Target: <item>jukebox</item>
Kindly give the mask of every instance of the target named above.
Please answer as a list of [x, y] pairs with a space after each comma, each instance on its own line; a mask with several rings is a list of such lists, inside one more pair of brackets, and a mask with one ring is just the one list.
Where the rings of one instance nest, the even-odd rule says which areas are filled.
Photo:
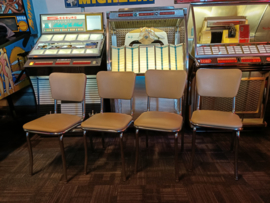
[[[236, 101], [236, 112], [242, 119], [244, 127], [251, 126], [267, 126], [264, 120], [269, 91], [270, 49], [270, 29], [268, 23], [270, 15], [270, 11], [269, 4], [264, 1], [257, 0], [256, 3], [251, 1], [239, 2], [206, 2], [197, 4], [193, 2], [190, 7], [188, 26], [188, 47], [191, 58], [193, 59], [190, 68], [189, 77], [190, 75], [189, 110], [190, 116], [196, 108], [197, 100], [195, 75], [197, 70], [201, 68], [234, 69], [241, 69], [242, 73], [242, 79]], [[210, 110], [214, 110], [231, 111], [232, 103], [232, 99], [224, 98], [201, 97], [201, 109]]]
[[[189, 57], [187, 46], [186, 28], [187, 22], [187, 10], [170, 7], [156, 7], [152, 8], [136, 8], [120, 9], [119, 11], [107, 12], [107, 67], [108, 71], [132, 71], [137, 74], [134, 98], [135, 109], [134, 113], [134, 117], [136, 117], [141, 113], [146, 110], [147, 96], [146, 96], [144, 80], [144, 74], [148, 69], [167, 70], [184, 70], [188, 71], [189, 63], [188, 59]], [[161, 99], [160, 100], [152, 101], [153, 107], [159, 109], [166, 108], [168, 102], [174, 102], [173, 109], [165, 109], [168, 111], [178, 111], [178, 105], [176, 101]], [[119, 112], [123, 112], [129, 109], [129, 103], [122, 102], [116, 100], [114, 103], [115, 110]]]
[[[54, 100], [51, 97], [49, 81], [49, 75], [53, 72], [80, 73], [85, 73], [87, 76], [86, 103], [86, 113], [99, 112], [100, 108], [100, 100], [97, 89], [96, 73], [101, 70], [106, 70], [105, 43], [105, 39], [103, 25], [103, 17], [102, 13], [77, 13], [73, 14], [47, 14], [41, 15], [41, 36], [28, 56], [29, 60], [26, 62], [25, 67], [27, 72], [30, 77], [35, 93], [38, 109], [38, 117], [50, 113], [53, 109]], [[81, 115], [82, 111], [81, 105], [74, 103], [59, 103], [59, 112], [77, 115]]]

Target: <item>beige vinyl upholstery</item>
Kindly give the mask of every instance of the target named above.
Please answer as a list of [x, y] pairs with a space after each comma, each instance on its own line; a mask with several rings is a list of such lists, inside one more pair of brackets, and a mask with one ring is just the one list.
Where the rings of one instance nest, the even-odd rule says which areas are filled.
[[140, 128], [144, 128], [156, 130], [173, 131], [180, 131], [182, 127], [182, 124], [183, 120], [182, 116], [174, 113], [164, 112], [153, 111], [149, 111], [143, 113], [135, 120], [134, 125]]
[[99, 113], [101, 114], [96, 114], [88, 119], [80, 125], [84, 129], [94, 129], [100, 131], [121, 131], [127, 127], [128, 125], [132, 120], [132, 116], [124, 114], [116, 113]]
[[[241, 129], [242, 131], [242, 122], [238, 115], [235, 114], [235, 100], [240, 84], [242, 76], [242, 72], [238, 69], [199, 69], [196, 74], [196, 81], [197, 91], [199, 96], [214, 97], [225, 97], [234, 98], [234, 101], [232, 107], [232, 112], [228, 112], [209, 110], [199, 110], [200, 104], [198, 102], [197, 110], [193, 112], [190, 122], [193, 128], [192, 142], [191, 165], [190, 170], [193, 170], [193, 163], [195, 158], [196, 138], [196, 134], [197, 128], [202, 127], [229, 130], [233, 131], [233, 137], [231, 145], [231, 150], [235, 149], [234, 166], [234, 172], [235, 180], [238, 180], [238, 149], [240, 134]], [[197, 101], [200, 101], [199, 97]]]
[[134, 90], [136, 74], [133, 72], [119, 72], [103, 71], [99, 71], [97, 75], [97, 80], [99, 96], [102, 98], [115, 99], [122, 99], [129, 100], [132, 98]]
[[56, 100], [69, 101], [73, 101], [82, 102], [85, 96], [86, 80], [86, 75], [82, 73], [53, 73], [51, 74], [50, 74], [49, 78], [51, 89], [52, 98]]
[[23, 127], [26, 131], [36, 131], [41, 132], [58, 133], [63, 132], [67, 130], [81, 121], [81, 117], [73, 115], [65, 114], [49, 114], [44, 116], [30, 122], [26, 123]]
[[[148, 97], [147, 106], [148, 111], [143, 113], [135, 120], [134, 125], [136, 129], [136, 151], [135, 170], [135, 174], [137, 173], [139, 154], [139, 131], [140, 129], [156, 131], [163, 132], [174, 132], [175, 162], [175, 181], [178, 182], [179, 180], [178, 155], [178, 136], [179, 132], [182, 128], [183, 123], [183, 119], [182, 115], [177, 114], [168, 112], [150, 111], [150, 97], [159, 98], [175, 99], [182, 100], [183, 95], [187, 78], [186, 71], [178, 70], [148, 70], [145, 74], [145, 78], [146, 92]], [[181, 139], [181, 149], [183, 150], [184, 137], [182, 134]], [[146, 147], [148, 147], [148, 135], [146, 135]], [[182, 105], [181, 108], [182, 111]]]
[[196, 74], [196, 81], [197, 91], [200, 96], [217, 97], [235, 97], [237, 94], [239, 87], [241, 81], [242, 73], [239, 69], [199, 69]]
[[26, 132], [26, 137], [28, 145], [29, 157], [29, 171], [32, 176], [33, 173], [33, 156], [32, 147], [29, 134], [34, 133], [48, 135], [58, 135], [59, 143], [62, 159], [64, 180], [67, 182], [67, 171], [65, 153], [64, 144], [63, 142], [64, 138], [64, 134], [69, 131], [78, 126], [84, 118], [85, 114], [85, 99], [86, 79], [86, 75], [82, 73], [52, 73], [49, 77], [50, 84], [52, 97], [55, 101], [59, 100], [66, 101], [81, 102], [83, 111], [81, 117], [75, 115], [63, 114], [57, 114], [57, 102], [55, 102], [54, 114], [49, 114], [34, 120], [25, 124], [23, 127]]
[[197, 110], [192, 114], [191, 123], [193, 124], [197, 124], [201, 126], [209, 127], [224, 128], [230, 128], [235, 129], [242, 128], [242, 124], [241, 120], [238, 115], [235, 114], [231, 112], [227, 112], [208, 110]]
[[[120, 142], [122, 165], [122, 177], [124, 182], [126, 180], [125, 169], [125, 162], [123, 144], [123, 139], [124, 131], [129, 127], [133, 120], [132, 116], [120, 113], [103, 113], [103, 105], [101, 105], [101, 113], [94, 115], [82, 123], [81, 122], [81, 126], [84, 131], [84, 135], [85, 155], [85, 163], [84, 165], [85, 169], [85, 173], [87, 173], [87, 167], [88, 163], [87, 158], [88, 154], [87, 150], [86, 131], [96, 131], [104, 133], [106, 132], [115, 133], [119, 133], [120, 138]], [[102, 99], [118, 99], [131, 100], [131, 114], [133, 114], [133, 105], [132, 103], [133, 99], [133, 95], [135, 84], [136, 74], [133, 72], [120, 72], [100, 71], [97, 75], [97, 82], [99, 95]], [[104, 148], [104, 137], [102, 140]]]
[[145, 74], [146, 93], [149, 97], [160, 98], [180, 99], [183, 95], [187, 77], [186, 71], [182, 70], [148, 70]]

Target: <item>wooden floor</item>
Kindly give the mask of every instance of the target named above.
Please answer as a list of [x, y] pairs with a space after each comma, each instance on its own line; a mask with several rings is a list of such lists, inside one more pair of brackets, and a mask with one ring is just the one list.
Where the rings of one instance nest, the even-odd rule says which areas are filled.
[[135, 155], [135, 129], [128, 131], [125, 135], [125, 156], [128, 179], [125, 183], [121, 181], [121, 161], [119, 140], [116, 136], [108, 134], [105, 139], [106, 149], [102, 148], [100, 134], [93, 134], [95, 150], [89, 153], [89, 172], [87, 176], [83, 174], [84, 152], [82, 136], [65, 137], [64, 142], [68, 168], [68, 177], [69, 181], [66, 185], [62, 180], [62, 167], [61, 156], [57, 137], [42, 137], [34, 135], [31, 139], [33, 145], [34, 163], [34, 174], [32, 178], [28, 173], [28, 154], [25, 136], [20, 123], [15, 123], [8, 125], [1, 123], [0, 153], [0, 202], [63, 202], [72, 203], [78, 202], [103, 203], [110, 202], [114, 203], [165, 202], [171, 203], [182, 202], [245, 202], [270, 202], [270, 133], [269, 129], [242, 132], [240, 141], [239, 154], [239, 171], [240, 177], [239, 181], [235, 181], [233, 175], [233, 166], [234, 154], [229, 151], [231, 137], [231, 133], [198, 133], [196, 144], [197, 148], [194, 172], [188, 172], [191, 150], [191, 131], [185, 132], [185, 149], [183, 153], [179, 152], [180, 180], [177, 184], [174, 179], [174, 142], [173, 135], [162, 133], [149, 133], [149, 147], [145, 148], [145, 132], [141, 131], [139, 171], [137, 175], [133, 174]]

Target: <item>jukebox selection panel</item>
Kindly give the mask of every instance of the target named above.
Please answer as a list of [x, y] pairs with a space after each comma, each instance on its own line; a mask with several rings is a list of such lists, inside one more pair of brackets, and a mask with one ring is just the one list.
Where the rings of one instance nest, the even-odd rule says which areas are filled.
[[51, 34], [47, 35], [43, 35], [35, 46], [30, 55], [66, 55], [100, 55], [100, 52], [103, 46], [104, 40], [103, 34]]
[[246, 45], [242, 45], [238, 44], [240, 45], [203, 45], [197, 48], [197, 55], [227, 55], [235, 54], [233, 55], [244, 54], [263, 54], [270, 53], [270, 44]]

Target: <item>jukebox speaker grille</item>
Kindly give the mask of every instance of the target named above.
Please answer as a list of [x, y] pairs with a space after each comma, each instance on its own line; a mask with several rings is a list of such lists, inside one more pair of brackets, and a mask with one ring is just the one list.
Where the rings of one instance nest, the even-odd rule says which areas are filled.
[[[260, 108], [261, 100], [263, 92], [265, 82], [264, 77], [260, 79], [242, 80], [240, 86], [238, 93], [236, 97], [236, 113], [241, 114], [249, 114], [247, 113], [255, 114], [259, 112]], [[232, 111], [232, 105], [233, 99], [231, 98], [220, 98], [206, 97], [202, 97], [201, 100], [201, 109], [204, 110], [213, 110], [228, 111]]]

